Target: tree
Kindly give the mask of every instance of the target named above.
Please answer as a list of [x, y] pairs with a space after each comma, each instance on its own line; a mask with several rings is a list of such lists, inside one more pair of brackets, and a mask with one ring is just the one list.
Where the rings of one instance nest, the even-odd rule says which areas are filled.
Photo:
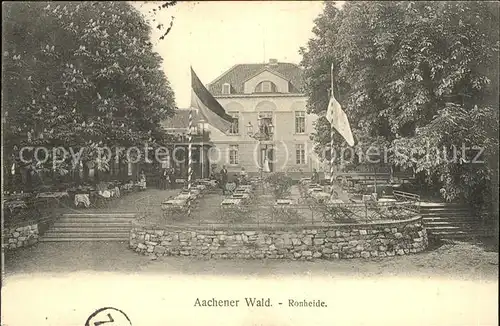
[[[392, 163], [420, 171], [426, 175], [428, 182], [435, 181], [447, 200], [459, 199], [470, 200], [487, 197], [493, 181], [498, 177], [497, 154], [498, 140], [498, 91], [499, 6], [492, 2], [347, 2], [340, 11], [327, 2], [323, 14], [318, 17], [313, 31], [315, 35], [302, 50], [307, 89], [309, 111], [321, 114], [327, 109], [330, 64], [334, 62], [334, 77], [340, 102], [345, 109], [359, 143], [380, 143], [380, 136], [388, 143]], [[485, 164], [463, 164], [469, 158], [458, 156], [456, 162], [433, 161], [429, 163], [421, 159], [425, 154], [423, 145], [428, 143], [451, 154], [454, 146], [479, 146], [484, 148]], [[328, 122], [320, 118], [313, 136], [320, 148], [330, 141]], [[416, 159], [408, 155], [396, 155], [396, 148], [401, 152], [415, 152]], [[341, 146], [340, 136], [335, 142]]]
[[173, 114], [175, 106], [173, 91], [161, 67], [161, 57], [153, 51], [150, 36], [151, 29], [141, 14], [126, 2], [10, 2], [4, 4], [4, 67], [2, 72], [4, 83], [4, 143], [7, 153], [17, 146], [72, 147], [76, 152], [84, 147], [88, 150], [83, 153], [87, 159], [95, 158], [96, 144], [110, 148], [160, 142], [166, 137], [159, 123]]

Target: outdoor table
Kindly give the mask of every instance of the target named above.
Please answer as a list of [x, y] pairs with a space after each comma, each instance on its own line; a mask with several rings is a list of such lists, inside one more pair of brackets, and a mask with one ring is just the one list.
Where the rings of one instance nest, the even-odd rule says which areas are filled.
[[188, 202], [187, 199], [181, 198], [174, 198], [161, 203], [162, 209], [168, 209], [169, 207], [176, 206], [176, 207], [183, 206], [187, 205]]
[[193, 194], [187, 193], [182, 193], [178, 195], [174, 198], [179, 199], [194, 199], [197, 197]]
[[279, 199], [277, 200], [276, 201], [275, 206], [288, 206], [293, 204], [292, 200], [288, 199]]
[[323, 192], [323, 189], [321, 188], [310, 188], [312, 189], [308, 189], [308, 193], [312, 195], [313, 193], [322, 192]]
[[201, 191], [206, 190], [207, 186], [202, 184], [200, 184], [196, 186], [196, 190], [197, 189]]
[[112, 197], [112, 193], [111, 190], [101, 190], [103, 191], [98, 191], [99, 196], [106, 198], [110, 198]]
[[114, 187], [113, 189], [108, 189], [110, 193], [111, 197], [116, 197], [116, 198], [120, 197], [120, 191], [118, 187]]
[[89, 194], [75, 194], [74, 203], [76, 208], [81, 202], [87, 209], [90, 205], [90, 199]]
[[251, 191], [251, 188], [245, 188], [239, 187], [233, 192], [238, 193], [251, 193], [252, 189]]
[[16, 194], [11, 194], [5, 197], [8, 200], [21, 200], [26, 198], [33, 197], [33, 194], [31, 193], [14, 193]]
[[332, 199], [327, 203], [332, 205], [339, 204], [343, 204], [344, 202], [342, 200], [338, 199]]
[[4, 200], [3, 203], [5, 208], [8, 208], [11, 212], [16, 209], [23, 209], [27, 208], [27, 205], [25, 201], [21, 200]]
[[311, 193], [311, 197], [312, 197], [318, 200], [323, 200], [328, 199], [330, 198], [330, 194], [322, 191], [318, 192], [315, 192]]
[[372, 199], [373, 199], [371, 195], [364, 195], [363, 194], [362, 199], [363, 202], [372, 201]]
[[221, 206], [224, 207], [230, 206], [241, 205], [242, 201], [242, 199], [236, 198], [226, 198], [221, 202]]
[[231, 197], [229, 198], [232, 198], [246, 200], [250, 199], [250, 195], [246, 193], [233, 193]]
[[189, 191], [194, 194], [197, 195], [201, 194], [201, 190], [200, 190], [196, 188], [191, 188]]

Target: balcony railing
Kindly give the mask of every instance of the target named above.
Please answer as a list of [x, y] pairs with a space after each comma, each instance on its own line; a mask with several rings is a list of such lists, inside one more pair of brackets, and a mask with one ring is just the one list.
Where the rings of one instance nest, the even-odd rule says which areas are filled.
[[[208, 131], [203, 131], [205, 132], [198, 131], [200, 132], [195, 132], [191, 134], [192, 138], [192, 142], [198, 143], [201, 142], [209, 142], [210, 140], [210, 132]], [[174, 136], [175, 141], [178, 142], [189, 142], [189, 138], [188, 134], [179, 134]]]

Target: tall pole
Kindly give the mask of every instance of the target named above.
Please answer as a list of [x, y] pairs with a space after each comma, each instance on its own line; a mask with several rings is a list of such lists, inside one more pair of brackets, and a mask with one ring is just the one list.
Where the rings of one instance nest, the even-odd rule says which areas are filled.
[[188, 133], [188, 188], [189, 192], [191, 190], [192, 182], [192, 135], [193, 117], [192, 112], [192, 108], [189, 112]]
[[201, 136], [202, 138], [200, 152], [201, 170], [201, 179], [205, 178], [204, 177], [204, 140], [204, 120], [201, 120], [202, 126], [202, 134]]
[[260, 154], [261, 159], [260, 166], [260, 178], [262, 183], [263, 181], [263, 173], [264, 163], [265, 159], [264, 158], [265, 152], [262, 151], [262, 148], [261, 141], [262, 140], [258, 139], [258, 143]]
[[[192, 110], [191, 108], [189, 112], [188, 133], [188, 191], [190, 195], [191, 193], [192, 179], [192, 135], [193, 117]], [[188, 216], [192, 215], [191, 214], [191, 206], [189, 202], [188, 211]]]
[[[333, 195], [334, 187], [333, 188], [334, 180], [334, 157], [335, 159], [334, 152], [334, 129], [332, 124], [330, 127], [330, 135], [331, 139], [330, 144], [330, 174], [331, 196]], [[331, 94], [330, 94], [333, 99], [334, 96], [334, 85], [333, 68], [333, 64], [332, 62], [331, 69]]]

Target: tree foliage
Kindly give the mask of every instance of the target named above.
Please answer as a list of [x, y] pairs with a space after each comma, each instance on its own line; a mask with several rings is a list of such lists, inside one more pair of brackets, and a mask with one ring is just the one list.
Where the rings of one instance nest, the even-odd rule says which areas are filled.
[[[431, 180], [438, 179], [437, 185], [448, 200], [463, 198], [472, 199], [473, 194], [485, 195], [484, 190], [491, 189], [491, 182], [498, 174], [497, 157], [498, 139], [498, 101], [499, 5], [493, 2], [346, 2], [341, 11], [331, 2], [325, 2], [324, 12], [316, 19], [313, 31], [315, 35], [301, 51], [306, 79], [309, 111], [320, 114], [325, 112], [328, 104], [330, 80], [330, 64], [334, 64], [335, 92], [347, 114], [358, 143], [381, 143], [380, 137], [387, 143], [393, 163], [420, 171]], [[457, 163], [423, 159], [428, 143], [450, 154], [454, 147], [484, 147], [483, 164], [463, 164], [468, 159], [458, 156]], [[322, 117], [318, 121], [313, 138], [320, 149], [330, 142], [330, 126]], [[396, 148], [401, 152], [412, 152], [416, 155], [396, 155]], [[335, 144], [341, 145], [341, 138], [336, 134]]]
[[138, 145], [147, 142], [163, 141], [165, 135], [160, 126], [160, 122], [173, 114], [175, 105], [173, 92], [161, 66], [162, 58], [152, 50], [150, 39], [151, 28], [140, 13], [126, 2], [11, 2], [3, 5], [4, 25], [3, 67], [4, 145], [8, 151], [15, 146], [59, 146], [92, 149], [97, 144], [110, 147]]

